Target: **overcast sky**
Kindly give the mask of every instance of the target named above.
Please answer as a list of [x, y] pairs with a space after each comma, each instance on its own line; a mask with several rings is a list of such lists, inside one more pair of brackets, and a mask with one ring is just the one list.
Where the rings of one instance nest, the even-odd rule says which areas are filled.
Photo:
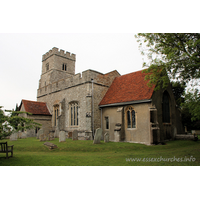
[[[90, 69], [96, 70], [103, 73], [107, 73], [113, 70], [117, 70], [122, 75], [142, 69], [142, 58], [134, 34], [140, 32], [170, 32], [175, 27], [172, 32], [184, 32], [186, 27], [195, 32], [193, 22], [187, 15], [181, 15], [182, 19], [176, 17], [180, 15], [176, 10], [180, 8], [179, 3], [171, 0], [165, 5], [165, 10], [158, 0], [148, 1], [134, 2], [130, 0], [119, 1], [107, 0], [97, 1], [87, 0], [83, 1], [79, 0], [67, 1], [59, 0], [55, 1], [37, 0], [28, 3], [24, 0], [12, 1], [1, 1], [0, 23], [0, 86], [1, 88], [0, 105], [7, 109], [15, 108], [16, 103], [20, 104], [22, 99], [32, 100], [36, 100], [37, 90], [41, 72], [42, 62], [42, 55], [54, 47], [76, 54], [76, 73], [80, 73], [85, 70]], [[195, 1], [191, 0], [191, 5], [182, 4], [182, 12], [192, 10], [193, 19], [198, 19], [198, 7]], [[162, 9], [158, 9], [160, 4]], [[175, 19], [179, 19], [178, 24]]]
[[107, 73], [113, 70], [117, 70], [122, 75], [142, 69], [142, 63], [143, 63], [141, 54], [138, 48], [138, 44], [133, 33], [75, 33], [48, 34], [44, 33], [39, 34], [35, 33], [0, 33], [0, 48], [1, 84], [1, 104], [6, 109], [10, 109], [15, 108], [16, 103], [20, 104], [21, 99], [33, 100], [37, 100], [36, 98], [39, 80], [41, 75], [42, 61], [42, 55], [44, 54], [54, 47], [76, 54], [76, 66], [75, 73], [80, 73], [88, 69], [92, 69], [103, 73]]

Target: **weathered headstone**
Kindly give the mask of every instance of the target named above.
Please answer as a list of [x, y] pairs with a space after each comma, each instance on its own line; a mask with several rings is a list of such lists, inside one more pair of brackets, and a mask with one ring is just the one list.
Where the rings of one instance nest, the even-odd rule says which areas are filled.
[[102, 130], [103, 129], [100, 128], [96, 129], [96, 130], [94, 138], [93, 144], [99, 144], [102, 136]]
[[59, 142], [65, 142], [66, 140], [66, 132], [64, 131], [60, 131], [59, 134]]
[[76, 130], [75, 129], [72, 133], [72, 140], [78, 140], [78, 131]]
[[116, 123], [114, 131], [114, 141], [116, 142], [120, 142], [121, 138], [121, 123]]
[[116, 142], [120, 142], [120, 132], [118, 131], [114, 131], [114, 141]]
[[41, 128], [37, 133], [37, 137], [35, 138], [39, 139], [40, 135], [43, 134], [43, 129]]
[[105, 143], [109, 142], [109, 133], [107, 131], [104, 135], [104, 141]]
[[22, 139], [26, 139], [27, 137], [27, 136], [25, 132], [21, 132], [20, 137]]
[[82, 133], [78, 133], [78, 140], [85, 140], [85, 132], [80, 132]]
[[54, 140], [54, 132], [50, 131], [50, 133], [48, 135], [48, 141]]
[[15, 132], [10, 135], [10, 140], [13, 141], [18, 139], [18, 132]]
[[40, 134], [39, 138], [41, 142], [42, 141], [46, 141], [47, 138], [45, 134]]

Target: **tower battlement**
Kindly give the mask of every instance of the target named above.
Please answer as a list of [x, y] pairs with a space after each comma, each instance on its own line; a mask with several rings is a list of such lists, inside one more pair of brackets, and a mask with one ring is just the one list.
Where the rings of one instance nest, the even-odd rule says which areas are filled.
[[58, 48], [54, 47], [52, 49], [47, 52], [47, 53], [42, 56], [42, 62], [45, 61], [45, 60], [53, 55], [57, 55], [74, 61], [76, 60], [76, 55], [72, 53], [66, 51], [66, 53], [64, 50], [60, 49], [60, 52]]

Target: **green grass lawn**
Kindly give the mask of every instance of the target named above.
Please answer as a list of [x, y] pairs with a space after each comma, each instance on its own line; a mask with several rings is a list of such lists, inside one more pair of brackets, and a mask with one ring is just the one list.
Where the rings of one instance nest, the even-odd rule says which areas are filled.
[[[185, 166], [200, 165], [200, 141], [195, 142], [193, 141], [170, 141], [165, 144], [167, 145], [158, 145], [148, 146], [141, 144], [127, 143], [123, 142], [115, 143], [113, 142], [105, 143], [101, 140], [101, 144], [93, 144], [93, 141], [81, 140], [73, 141], [67, 138], [66, 142], [59, 143], [58, 138], [50, 142], [57, 145], [57, 149], [50, 150], [41, 142], [35, 138], [28, 138], [26, 139], [18, 139], [17, 141], [3, 140], [1, 141], [8, 141], [8, 145], [14, 145], [14, 157], [5, 160], [5, 154], [0, 153], [0, 166], [180, 166], [184, 165]], [[133, 159], [140, 159], [140, 161], [133, 161]]]

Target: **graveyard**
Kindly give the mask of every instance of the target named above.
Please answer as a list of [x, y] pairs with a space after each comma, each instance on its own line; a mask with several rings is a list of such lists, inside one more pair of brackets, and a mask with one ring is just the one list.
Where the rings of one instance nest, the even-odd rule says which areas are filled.
[[164, 145], [147, 145], [134, 143], [120, 142], [107, 142], [101, 139], [99, 143], [96, 143], [92, 140], [73, 140], [72, 138], [68, 138], [61, 142], [58, 137], [50, 141], [41, 141], [35, 137], [24, 138], [22, 137], [15, 140], [5, 139], [0, 141], [3, 142], [7, 141], [9, 145], [14, 145], [14, 156], [8, 159], [5, 159], [5, 154], [0, 154], [0, 166], [200, 166], [200, 141], [184, 140], [167, 141]]

